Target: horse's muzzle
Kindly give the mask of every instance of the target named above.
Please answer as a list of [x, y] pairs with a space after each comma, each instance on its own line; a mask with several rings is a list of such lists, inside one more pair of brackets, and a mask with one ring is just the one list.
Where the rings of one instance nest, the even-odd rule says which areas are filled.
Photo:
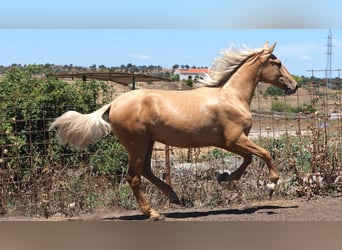
[[285, 77], [281, 77], [280, 76], [279, 81], [285, 88], [284, 89], [286, 95], [288, 95], [292, 94], [296, 92], [298, 88], [298, 85], [296, 81], [289, 79]]
[[294, 88], [289, 88], [291, 87], [286, 86], [285, 93], [286, 95], [290, 95], [295, 93], [297, 90], [298, 89], [298, 85], [295, 85]]

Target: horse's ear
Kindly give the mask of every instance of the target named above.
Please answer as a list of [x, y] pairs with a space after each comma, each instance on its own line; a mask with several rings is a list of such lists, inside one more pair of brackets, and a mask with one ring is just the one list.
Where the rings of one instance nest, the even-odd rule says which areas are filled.
[[269, 44], [267, 41], [264, 45], [264, 53], [265, 55], [272, 54], [273, 51], [277, 43], [276, 41], [271, 47], [268, 47], [268, 43]]
[[272, 53], [277, 43], [276, 41], [269, 49], [269, 53]]
[[271, 56], [274, 49], [276, 45], [276, 43], [275, 43], [270, 47], [267, 46], [269, 45], [268, 40], [264, 45], [263, 51], [260, 53], [262, 53], [260, 57], [262, 61], [263, 62], [267, 61]]
[[266, 42], [264, 46], [264, 49], [261, 56], [263, 62], [269, 59], [272, 54], [273, 51], [276, 45], [276, 41], [271, 47], [268, 47], [268, 42]]

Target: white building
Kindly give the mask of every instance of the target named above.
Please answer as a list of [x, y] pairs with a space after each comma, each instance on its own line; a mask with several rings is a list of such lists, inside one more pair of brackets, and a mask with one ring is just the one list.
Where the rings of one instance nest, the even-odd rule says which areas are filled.
[[202, 78], [205, 74], [209, 72], [208, 69], [209, 68], [195, 68], [183, 69], [177, 68], [174, 73], [175, 75], [177, 74], [179, 75], [179, 79], [180, 81], [185, 80], [191, 80], [193, 81], [198, 78]]

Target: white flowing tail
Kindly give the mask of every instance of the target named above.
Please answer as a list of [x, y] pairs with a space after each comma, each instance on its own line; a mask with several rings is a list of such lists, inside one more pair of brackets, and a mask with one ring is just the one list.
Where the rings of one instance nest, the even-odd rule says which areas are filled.
[[102, 118], [103, 114], [108, 110], [111, 104], [110, 103], [93, 112], [89, 114], [81, 114], [75, 111], [69, 111], [57, 118], [51, 124], [49, 130], [52, 130], [53, 128], [57, 128], [57, 135], [62, 143], [68, 143], [79, 148], [84, 148], [90, 143], [99, 140], [103, 136], [107, 134], [111, 131], [110, 124]]

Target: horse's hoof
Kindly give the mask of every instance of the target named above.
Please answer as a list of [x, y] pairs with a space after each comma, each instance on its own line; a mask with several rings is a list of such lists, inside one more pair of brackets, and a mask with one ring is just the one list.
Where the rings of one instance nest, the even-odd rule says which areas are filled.
[[165, 220], [165, 216], [163, 215], [156, 215], [154, 216], [150, 216], [149, 220], [150, 219], [152, 221], [161, 221]]
[[216, 175], [217, 180], [219, 183], [223, 181], [225, 181], [229, 178], [230, 174], [231, 173], [225, 172], [221, 173], [217, 172]]
[[275, 191], [276, 187], [276, 184], [274, 183], [270, 183], [266, 185], [267, 190], [270, 191]]
[[177, 198], [171, 199], [170, 200], [171, 203], [177, 205], [181, 205], [181, 203], [178, 197]]
[[266, 185], [266, 189], [267, 189], [269, 195], [269, 199], [271, 199], [273, 194], [276, 189], [276, 184], [274, 183], [270, 183]]

